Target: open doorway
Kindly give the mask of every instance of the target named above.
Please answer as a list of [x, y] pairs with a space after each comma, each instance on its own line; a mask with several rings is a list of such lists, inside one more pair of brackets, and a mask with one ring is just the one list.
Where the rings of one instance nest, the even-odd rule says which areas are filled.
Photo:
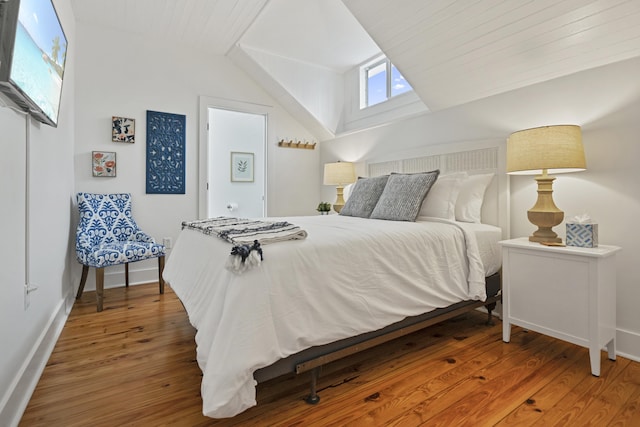
[[231, 101], [206, 98], [201, 103], [201, 119], [206, 120], [200, 139], [200, 151], [201, 179], [205, 184], [200, 192], [200, 218], [208, 218], [222, 216], [229, 216], [247, 218], [258, 218], [266, 216], [266, 143], [267, 139], [268, 107]]

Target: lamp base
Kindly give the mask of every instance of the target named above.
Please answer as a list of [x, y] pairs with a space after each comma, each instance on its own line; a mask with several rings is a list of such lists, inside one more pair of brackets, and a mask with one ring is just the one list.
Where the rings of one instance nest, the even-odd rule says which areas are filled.
[[562, 243], [562, 239], [551, 229], [562, 222], [564, 217], [564, 212], [557, 208], [552, 197], [552, 184], [555, 178], [547, 175], [546, 168], [541, 175], [535, 178], [538, 184], [538, 198], [536, 204], [528, 212], [528, 220], [539, 228], [529, 237], [529, 240], [534, 242], [557, 243]]
[[335, 212], [340, 213], [341, 210], [344, 206], [345, 202], [343, 194], [344, 187], [340, 186], [336, 186], [337, 193], [337, 197], [335, 203], [333, 204], [333, 208]]
[[562, 239], [558, 237], [556, 233], [550, 228], [539, 228], [529, 237], [529, 241], [543, 243], [562, 243]]

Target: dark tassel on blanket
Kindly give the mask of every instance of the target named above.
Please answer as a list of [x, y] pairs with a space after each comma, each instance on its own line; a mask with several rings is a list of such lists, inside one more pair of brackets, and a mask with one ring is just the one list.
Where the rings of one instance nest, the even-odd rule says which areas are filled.
[[260, 257], [260, 261], [263, 261], [263, 251], [259, 242], [257, 241], [259, 240], [254, 240], [254, 243], [251, 248], [252, 251], [256, 251], [259, 255]]
[[263, 259], [263, 252], [258, 240], [254, 240], [253, 246], [245, 245], [238, 245], [233, 247], [226, 265], [226, 268], [235, 272], [242, 273], [255, 265], [259, 265]]

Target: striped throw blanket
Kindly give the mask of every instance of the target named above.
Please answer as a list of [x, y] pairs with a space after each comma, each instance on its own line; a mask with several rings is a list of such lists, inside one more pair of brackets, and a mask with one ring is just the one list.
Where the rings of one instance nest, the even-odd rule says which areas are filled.
[[262, 245], [289, 240], [299, 240], [307, 237], [307, 232], [299, 227], [285, 221], [279, 222], [270, 222], [255, 220], [226, 217], [218, 217], [209, 219], [190, 221], [183, 221], [182, 228], [187, 228], [202, 232], [202, 233], [219, 237], [234, 245], [252, 245], [256, 239]]
[[271, 222], [225, 217], [218, 217], [209, 219], [190, 221], [183, 221], [182, 227], [202, 232], [207, 235], [216, 236], [225, 240], [234, 245], [224, 268], [238, 274], [241, 274], [254, 266], [260, 265], [263, 260], [263, 250], [260, 245], [288, 240], [299, 240], [307, 237], [307, 232], [299, 227], [284, 221], [280, 222]]

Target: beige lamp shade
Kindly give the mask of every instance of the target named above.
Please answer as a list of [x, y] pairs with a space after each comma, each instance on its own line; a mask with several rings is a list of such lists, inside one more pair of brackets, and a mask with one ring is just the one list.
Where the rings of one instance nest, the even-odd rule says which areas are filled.
[[328, 163], [324, 165], [324, 185], [328, 185], [343, 186], [355, 182], [356, 178], [354, 164], [349, 162], [337, 162], [333, 163]]
[[511, 134], [507, 143], [507, 173], [512, 174], [533, 175], [542, 174], [545, 169], [550, 174], [581, 171], [586, 169], [586, 164], [580, 127], [576, 125], [555, 125], [523, 130]]

